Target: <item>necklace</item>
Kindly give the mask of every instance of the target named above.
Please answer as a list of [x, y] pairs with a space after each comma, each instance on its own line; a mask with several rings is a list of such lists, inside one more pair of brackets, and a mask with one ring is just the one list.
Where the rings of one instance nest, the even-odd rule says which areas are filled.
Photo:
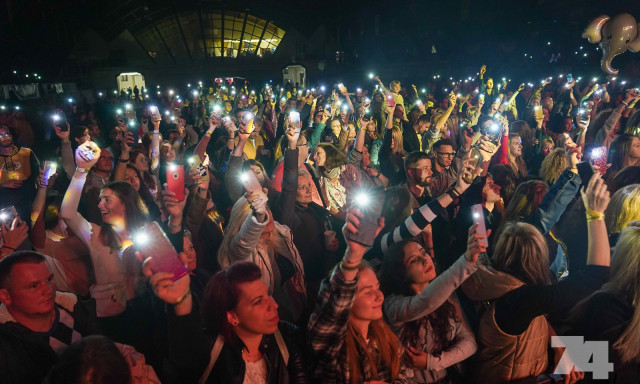
[[253, 354], [248, 351], [248, 349], [244, 348], [242, 350], [243, 359], [249, 362], [255, 362], [260, 360], [263, 358], [262, 354], [259, 350]]

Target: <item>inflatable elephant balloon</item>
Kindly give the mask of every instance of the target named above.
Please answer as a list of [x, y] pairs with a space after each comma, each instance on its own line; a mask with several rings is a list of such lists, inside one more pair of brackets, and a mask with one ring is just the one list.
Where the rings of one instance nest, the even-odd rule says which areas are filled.
[[598, 43], [602, 51], [601, 67], [603, 71], [609, 75], [615, 75], [619, 72], [611, 67], [611, 63], [614, 57], [624, 52], [628, 49], [633, 52], [640, 52], [640, 41], [639, 26], [634, 17], [626, 13], [622, 13], [612, 18], [606, 15], [603, 15], [593, 20], [585, 29], [582, 35], [583, 38], [587, 38], [590, 43]]

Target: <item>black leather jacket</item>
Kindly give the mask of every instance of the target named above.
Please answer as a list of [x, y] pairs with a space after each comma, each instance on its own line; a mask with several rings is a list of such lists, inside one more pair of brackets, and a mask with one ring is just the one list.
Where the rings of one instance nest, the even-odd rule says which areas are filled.
[[[170, 310], [167, 316], [169, 332], [169, 361], [172, 367], [179, 375], [179, 383], [195, 383], [200, 379], [210, 360], [210, 355], [215, 339], [206, 336], [199, 323], [199, 317], [195, 311], [185, 316], [176, 316]], [[281, 321], [278, 326], [289, 353], [289, 361], [286, 365], [273, 335], [264, 335], [260, 348], [265, 358], [267, 369], [267, 382], [271, 384], [308, 383], [302, 350], [298, 343], [297, 328], [289, 323]], [[245, 365], [242, 355], [242, 349], [244, 345], [239, 338], [235, 337], [231, 343], [225, 343], [217, 360], [206, 382], [210, 384], [219, 383], [242, 384], [245, 376]]]

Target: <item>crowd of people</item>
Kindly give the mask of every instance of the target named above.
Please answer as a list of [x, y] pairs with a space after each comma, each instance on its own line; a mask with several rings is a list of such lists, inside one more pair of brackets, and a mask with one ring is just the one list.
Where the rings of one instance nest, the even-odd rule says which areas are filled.
[[[640, 284], [640, 114], [636, 105], [640, 91], [614, 79], [599, 84], [562, 73], [528, 85], [490, 76], [483, 65], [476, 76], [448, 87], [423, 88], [371, 76], [371, 86], [351, 92], [344, 83], [303, 88], [296, 84], [256, 86], [213, 82], [192, 88], [155, 93], [145, 89], [92, 103], [72, 100], [45, 114], [53, 134], [44, 157], [32, 150], [42, 138], [19, 113], [2, 108], [0, 118], [0, 380], [9, 383], [465, 383], [552, 382], [557, 364], [567, 351], [550, 343], [553, 336], [582, 336], [587, 341], [606, 341], [612, 367], [607, 383], [640, 383]], [[599, 381], [579, 363], [560, 378], [566, 383]]]

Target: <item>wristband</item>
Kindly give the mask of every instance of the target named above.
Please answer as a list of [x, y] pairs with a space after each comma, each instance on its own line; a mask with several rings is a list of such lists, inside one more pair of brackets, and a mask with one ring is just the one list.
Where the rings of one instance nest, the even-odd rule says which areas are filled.
[[190, 288], [189, 288], [186, 293], [177, 300], [173, 305], [176, 306], [180, 304], [186, 300], [191, 294], [191, 292]]
[[121, 163], [127, 163], [131, 160], [129, 158], [125, 159], [120, 158], [117, 160]]
[[213, 132], [211, 132], [207, 131], [205, 134], [206, 136], [211, 137]]
[[344, 260], [341, 260], [340, 264], [340, 268], [346, 271], [355, 271], [359, 269], [360, 263], [355, 264], [351, 264], [351, 265], [344, 262]]
[[586, 209], [586, 216], [587, 222], [602, 220], [604, 220], [605, 216], [604, 213], [600, 212], [594, 210]]
[[77, 167], [76, 170], [77, 173], [86, 173], [88, 170], [89, 169]]
[[67, 144], [65, 143], [70, 143], [70, 139], [68, 138], [64, 138], [66, 139], [62, 139], [62, 143]]
[[16, 250], [17, 249], [4, 245], [0, 248], [5, 248], [10, 249], [10, 250], [15, 252]]
[[453, 200], [455, 200], [461, 196], [459, 192], [456, 189], [455, 191], [455, 187], [450, 187], [445, 193], [449, 195], [452, 199]]

